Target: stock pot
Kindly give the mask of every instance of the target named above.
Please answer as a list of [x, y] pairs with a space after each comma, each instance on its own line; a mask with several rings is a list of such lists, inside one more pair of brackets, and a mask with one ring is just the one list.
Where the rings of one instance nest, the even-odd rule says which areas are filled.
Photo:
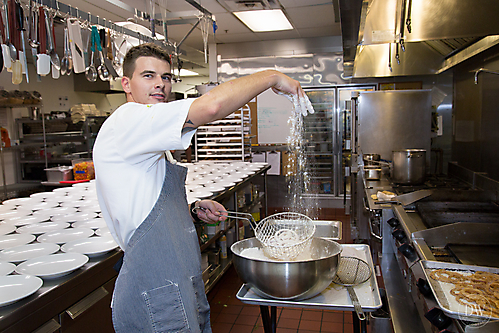
[[420, 149], [405, 149], [401, 150], [392, 151], [392, 161], [393, 165], [392, 176], [393, 183], [412, 185], [420, 184], [424, 182], [426, 173], [426, 150]]

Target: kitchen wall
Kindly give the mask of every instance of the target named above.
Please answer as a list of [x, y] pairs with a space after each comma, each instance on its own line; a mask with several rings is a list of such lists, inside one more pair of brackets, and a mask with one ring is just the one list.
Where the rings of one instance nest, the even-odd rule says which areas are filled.
[[478, 84], [475, 84], [474, 77], [475, 71], [482, 67], [499, 73], [499, 47], [495, 46], [489, 50], [480, 54], [460, 65], [454, 69], [454, 103], [452, 147], [452, 159], [462, 166], [476, 172], [482, 172], [492, 179], [499, 181], [499, 105], [498, 101], [499, 89], [499, 74], [480, 73], [478, 77]]

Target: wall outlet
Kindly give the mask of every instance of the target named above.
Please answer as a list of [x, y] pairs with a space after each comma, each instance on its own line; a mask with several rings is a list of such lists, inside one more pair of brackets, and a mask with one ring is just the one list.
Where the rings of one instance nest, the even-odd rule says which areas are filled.
[[58, 101], [59, 99], [59, 111], [67, 111], [69, 109], [68, 96], [59, 96]]

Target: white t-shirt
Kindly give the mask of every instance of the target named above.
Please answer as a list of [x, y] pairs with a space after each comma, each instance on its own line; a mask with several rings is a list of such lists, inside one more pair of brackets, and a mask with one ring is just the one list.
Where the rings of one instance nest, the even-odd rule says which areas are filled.
[[97, 195], [103, 216], [113, 236], [119, 245], [124, 250], [134, 232], [149, 214], [158, 198], [164, 181], [165, 173], [165, 152], [170, 150], [187, 149], [195, 132], [194, 130], [182, 135], [182, 128], [187, 117], [188, 111], [194, 99], [187, 99], [166, 103], [147, 105], [130, 102], [121, 106], [105, 121], [98, 134], [93, 151], [93, 158], [96, 175]]

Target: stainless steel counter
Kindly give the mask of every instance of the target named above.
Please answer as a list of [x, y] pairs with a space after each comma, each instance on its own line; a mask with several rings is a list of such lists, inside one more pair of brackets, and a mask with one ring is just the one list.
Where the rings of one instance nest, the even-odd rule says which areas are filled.
[[39, 328], [48, 322], [53, 318], [58, 316], [74, 304], [100, 287], [115, 277], [117, 273], [112, 267], [122, 255], [122, 250], [115, 250], [110, 253], [91, 260], [81, 268], [70, 274], [56, 279], [44, 280], [43, 286], [34, 294], [24, 299], [10, 305], [0, 308], [0, 331], [6, 333], [30, 332]]

